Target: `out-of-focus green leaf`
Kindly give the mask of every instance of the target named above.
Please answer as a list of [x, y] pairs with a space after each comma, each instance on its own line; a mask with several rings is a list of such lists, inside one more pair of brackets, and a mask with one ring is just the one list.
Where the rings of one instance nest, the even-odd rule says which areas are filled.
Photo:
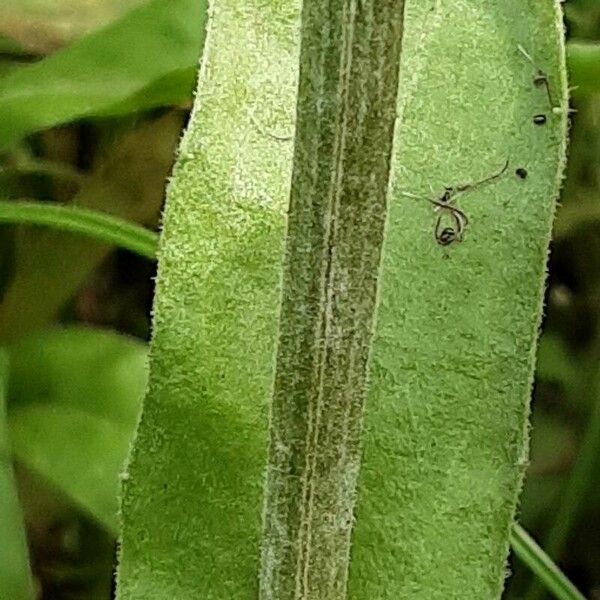
[[[566, 475], [566, 469], [571, 462], [576, 448], [575, 434], [570, 425], [556, 415], [540, 407], [533, 410], [531, 432], [530, 464], [520, 504], [519, 517], [522, 523], [530, 526], [538, 521], [549, 506], [556, 506]], [[559, 336], [549, 333], [543, 333], [539, 340], [536, 367], [536, 378], [538, 382], [559, 383], [567, 397], [572, 397], [580, 372], [579, 367], [575, 362], [564, 342]]]
[[5, 227], [0, 228], [0, 302], [14, 274], [14, 263], [15, 255], [14, 234], [12, 229]]
[[[113, 112], [120, 112], [124, 113], [133, 112], [146, 105], [149, 98], [157, 105], [163, 105], [174, 104], [173, 100], [179, 98], [185, 103], [189, 99], [191, 103], [191, 93], [187, 93], [192, 90], [197, 71], [197, 67], [193, 64], [188, 67], [173, 71], [163, 77], [151, 83], [145, 88], [113, 108]], [[182, 95], [182, 89], [186, 93]]]
[[555, 416], [542, 410], [534, 410], [532, 418], [532, 434], [529, 466], [524, 489], [520, 500], [519, 517], [520, 521], [530, 527], [534, 526], [548, 509], [556, 506], [567, 474], [566, 469], [572, 460], [573, 453], [575, 449], [575, 437], [573, 431]]
[[[585, 433], [577, 452], [577, 457], [566, 485], [561, 491], [560, 502], [553, 514], [553, 524], [543, 540], [543, 548], [551, 559], [560, 560], [563, 556], [573, 527], [580, 517], [583, 508], [597, 487], [595, 475], [598, 471], [600, 451], [600, 371], [598, 367], [598, 354], [596, 350], [584, 365], [578, 374], [576, 393], [583, 399], [584, 404], [591, 407], [592, 411], [587, 420]], [[525, 600], [541, 600], [543, 593], [538, 581], [534, 581]], [[535, 571], [543, 582], [545, 578]]]
[[[40, 230], [32, 227], [20, 227], [15, 236], [15, 275], [6, 288], [0, 304], [0, 340], [13, 342], [35, 331], [46, 329], [61, 309], [83, 285], [93, 270], [114, 248], [106, 244], [61, 231]], [[183, 120], [182, 111], [169, 111], [156, 119], [143, 121], [133, 130], [111, 142], [110, 150], [103, 154], [73, 200], [73, 205], [107, 213], [154, 228], [157, 222], [164, 194], [164, 185], [173, 163], [176, 144], [179, 137]]]
[[79, 38], [86, 34], [115, 20], [126, 12], [148, 0], [104, 0], [100, 1], [80, 0], [0, 0], [0, 34], [19, 42], [23, 46], [38, 54], [45, 54]]
[[[13, 70], [17, 69], [33, 59], [29, 52], [17, 42], [9, 38], [3, 37], [1, 34], [1, 24], [0, 26], [0, 77], [3, 77]], [[0, 24], [1, 22], [1, 15], [0, 17]]]
[[112, 333], [80, 328], [70, 328], [42, 333], [13, 346], [11, 350], [11, 370], [9, 384], [9, 426], [14, 453], [28, 468], [43, 476], [111, 531], [116, 532], [118, 478], [134, 428], [146, 379], [146, 345]]
[[94, 517], [110, 531], [117, 534], [117, 521], [119, 476], [129, 445], [133, 428], [122, 427], [98, 416], [69, 406], [59, 404], [55, 405], [31, 405], [14, 411], [9, 418], [10, 436], [14, 455], [30, 469], [41, 475]]
[[567, 47], [567, 54], [570, 82], [574, 89], [574, 93], [578, 95], [596, 93], [600, 91], [600, 44], [578, 41], [571, 41]]
[[10, 347], [11, 366], [8, 390], [9, 413], [30, 404], [54, 405], [59, 404], [87, 412], [127, 427], [135, 424], [138, 412], [139, 400], [146, 383], [146, 346], [139, 341], [107, 331], [78, 327], [70, 327], [45, 332], [28, 338]]
[[[0, 54], [23, 54], [24, 50], [21, 44], [14, 40], [8, 37], [6, 37], [0, 34]], [[0, 9], [0, 16], [1, 14], [1, 7]]]
[[572, 387], [577, 376], [577, 367], [569, 353], [563, 341], [557, 336], [549, 334], [545, 334], [540, 337], [537, 354], [536, 375], [541, 380], [561, 382], [568, 390]]
[[555, 224], [554, 231], [554, 240], [558, 239], [565, 238], [571, 235], [579, 228], [588, 224], [600, 222], [600, 198], [594, 193], [590, 193], [580, 189], [575, 197], [568, 199], [566, 203], [560, 207]]
[[9, 440], [5, 420], [6, 415], [5, 406], [5, 387], [8, 365], [6, 353], [1, 350], [0, 355], [0, 557], [0, 598], [14, 600], [30, 600], [34, 598], [33, 585], [30, 571], [26, 541], [21, 510], [16, 490], [12, 466]]
[[[155, 0], [129, 13], [120, 20], [40, 62], [10, 73], [0, 80], [0, 147], [7, 147], [30, 133], [79, 118], [100, 115], [116, 115], [167, 104], [178, 104], [191, 97], [194, 80], [191, 69], [197, 63], [203, 41], [206, 12], [205, 0]], [[166, 77], [168, 85], [158, 86]]]

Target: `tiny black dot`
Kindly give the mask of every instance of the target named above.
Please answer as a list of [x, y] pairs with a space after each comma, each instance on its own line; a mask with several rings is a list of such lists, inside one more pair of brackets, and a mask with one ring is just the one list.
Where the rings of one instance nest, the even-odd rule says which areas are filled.
[[528, 175], [528, 173], [526, 169], [522, 167], [520, 167], [516, 169], [515, 173], [518, 177], [522, 179], [526, 179]]
[[538, 125], [542, 125], [546, 124], [547, 120], [547, 117], [543, 114], [536, 114], [538, 115], [534, 115], [533, 120], [534, 124]]

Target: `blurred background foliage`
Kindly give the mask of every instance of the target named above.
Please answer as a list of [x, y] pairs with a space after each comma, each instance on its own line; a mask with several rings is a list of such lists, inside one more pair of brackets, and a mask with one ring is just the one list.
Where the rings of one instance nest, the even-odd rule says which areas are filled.
[[[145, 366], [155, 263], [76, 235], [38, 228], [0, 225], [0, 340], [7, 352], [0, 357], [0, 418], [0, 440], [3, 462], [0, 466], [0, 530], [6, 531], [6, 551], [15, 559], [0, 566], [0, 597], [64, 600], [111, 598], [116, 545], [118, 479], [145, 386]], [[204, 36], [206, 4], [193, 0], [0, 0], [0, 201], [32, 200], [76, 205], [114, 214], [153, 229], [158, 227], [164, 192], [181, 132], [191, 107], [196, 67]], [[573, 99], [570, 157], [551, 252], [545, 314], [534, 387], [531, 460], [520, 509], [520, 520], [588, 598], [600, 598], [600, 313], [600, 3], [595, 0], [573, 0], [565, 5]], [[534, 600], [547, 597], [524, 566], [513, 560], [506, 598]], [[25, 570], [28, 544], [32, 573], [26, 590], [16, 588], [12, 575]], [[19, 501], [11, 493], [13, 479], [17, 482]]]

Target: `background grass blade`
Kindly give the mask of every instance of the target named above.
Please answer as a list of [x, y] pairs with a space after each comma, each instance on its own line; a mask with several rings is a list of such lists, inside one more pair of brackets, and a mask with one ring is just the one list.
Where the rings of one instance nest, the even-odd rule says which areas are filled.
[[511, 544], [515, 553], [522, 561], [526, 563], [531, 570], [540, 580], [549, 592], [558, 600], [586, 600], [583, 596], [564, 575], [524, 529], [518, 524], [514, 524], [511, 534]]
[[48, 203], [21, 201], [0, 201], [0, 223], [26, 224], [44, 226], [93, 238], [102, 242], [126, 249], [150, 259], [155, 259], [158, 240], [157, 234], [140, 226], [111, 215], [73, 206], [61, 206]]

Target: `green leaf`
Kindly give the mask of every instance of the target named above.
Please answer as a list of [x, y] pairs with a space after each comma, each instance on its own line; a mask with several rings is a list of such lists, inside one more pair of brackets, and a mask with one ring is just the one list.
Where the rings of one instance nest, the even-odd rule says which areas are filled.
[[206, 7], [204, 0], [153, 0], [127, 14], [122, 19], [80, 40], [40, 62], [13, 72], [0, 79], [0, 147], [6, 148], [25, 136], [39, 130], [84, 117], [104, 115], [118, 115], [168, 104], [179, 104], [190, 98], [193, 86], [193, 75], [191, 69], [197, 62], [203, 42]]
[[299, 8], [298, 3], [230, 0], [214, 2], [201, 71], [196, 117], [184, 137], [168, 197], [154, 311], [154, 352], [145, 412], [124, 484], [122, 506], [124, 522], [118, 579], [118, 598], [143, 600], [253, 598], [257, 596], [263, 474], [266, 462], [268, 394], [272, 382], [281, 246], [291, 167], [292, 143], [278, 139], [293, 134], [297, 69]]
[[44, 478], [116, 536], [118, 529], [117, 520], [119, 480], [134, 428], [121, 427], [109, 420], [56, 402], [49, 406], [33, 405], [12, 411], [9, 421], [10, 435], [14, 456], [28, 468]]
[[118, 481], [133, 433], [146, 380], [146, 347], [141, 343], [112, 333], [80, 328], [44, 332], [11, 347], [11, 369], [9, 391], [9, 425], [14, 454], [19, 460], [49, 481], [112, 532], [116, 532]]
[[[348, 596], [352, 600], [411, 598], [500, 598], [512, 522], [525, 463], [528, 408], [551, 222], [565, 159], [567, 105], [561, 18], [555, 3], [485, 3], [463, 0], [455, 3], [407, 3], [391, 196], [363, 442], [364, 449], [353, 538]], [[196, 106], [169, 192], [159, 264], [149, 388], [123, 491], [123, 539], [118, 579], [119, 600], [178, 598], [256, 598], [261, 544], [260, 529], [269, 397], [273, 377], [281, 259], [292, 150], [285, 138], [293, 129], [298, 17], [295, 3], [222, 0], [215, 2]], [[508, 158], [510, 167], [492, 181], [455, 198], [469, 219], [463, 241], [442, 249], [435, 239], [436, 207], [429, 202], [448, 187], [478, 181], [499, 173]], [[547, 75], [550, 93], [533, 82], [541, 68]], [[337, 527], [348, 514], [326, 514]], [[533, 115], [544, 113], [545, 125], [534, 125]], [[282, 475], [303, 476], [303, 465]], [[297, 339], [299, 354], [308, 350], [303, 340]], [[316, 103], [314, 113], [328, 109], [326, 103]]]
[[0, 353], [0, 530], [0, 548], [2, 548], [2, 560], [0, 560], [0, 598], [15, 600], [31, 600], [35, 597], [29, 562], [28, 552], [21, 508], [17, 492], [13, 469], [6, 417], [5, 393], [8, 371], [8, 358], [6, 353], [3, 349]]
[[[371, 387], [365, 417], [365, 430], [349, 594], [352, 599], [409, 597], [413, 600], [437, 598], [499, 598], [504, 584], [509, 534], [526, 464], [529, 405], [552, 219], [565, 162], [567, 99], [562, 17], [558, 3], [523, 4], [517, 0], [491, 5], [469, 0], [434, 7], [415, 2], [408, 5], [395, 166], [396, 174], [384, 253], [380, 310], [372, 358]], [[508, 158], [509, 167], [504, 175], [457, 198], [456, 204], [469, 218], [464, 241], [445, 250], [434, 242], [435, 212], [429, 203], [404, 194], [431, 197], [444, 191], [444, 187], [479, 181], [496, 173]], [[546, 74], [549, 88], [533, 83], [540, 69]], [[535, 114], [545, 114], [545, 125], [532, 122]], [[524, 180], [515, 170], [525, 169]]]
[[8, 392], [9, 396], [9, 411], [23, 408], [31, 404], [52, 406], [59, 404], [90, 413], [124, 427], [132, 427], [136, 422], [141, 394], [146, 385], [146, 346], [138, 341], [115, 333], [89, 328], [72, 326], [66, 328], [49, 330], [27, 338], [10, 346], [11, 367]]

